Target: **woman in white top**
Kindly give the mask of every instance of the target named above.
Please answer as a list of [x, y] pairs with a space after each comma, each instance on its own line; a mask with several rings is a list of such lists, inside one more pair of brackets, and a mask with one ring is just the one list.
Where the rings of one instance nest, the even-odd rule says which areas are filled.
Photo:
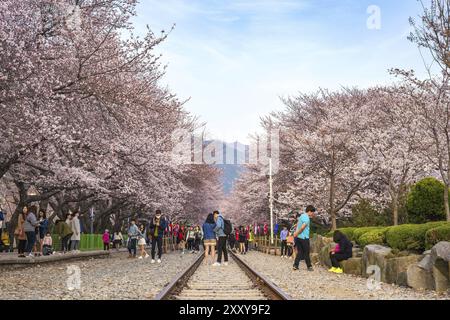
[[144, 229], [142, 225], [140, 229], [141, 232], [138, 238], [138, 245], [140, 252], [138, 259], [148, 258], [149, 256], [145, 249], [146, 243], [147, 245], [144, 234]]

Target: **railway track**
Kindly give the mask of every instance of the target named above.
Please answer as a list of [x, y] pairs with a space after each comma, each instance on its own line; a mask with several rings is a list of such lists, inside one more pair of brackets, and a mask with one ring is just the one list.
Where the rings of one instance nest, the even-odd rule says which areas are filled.
[[225, 266], [215, 267], [203, 264], [204, 254], [202, 254], [188, 267], [177, 275], [155, 298], [155, 300], [290, 300], [290, 297], [265, 277], [253, 269], [235, 254], [229, 251], [229, 265]]

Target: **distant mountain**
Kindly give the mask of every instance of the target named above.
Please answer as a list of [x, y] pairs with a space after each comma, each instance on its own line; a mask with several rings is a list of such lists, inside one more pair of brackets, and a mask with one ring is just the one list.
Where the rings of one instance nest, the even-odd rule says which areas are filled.
[[[244, 165], [248, 162], [249, 146], [242, 144], [238, 142], [231, 143], [221, 142], [215, 142], [223, 145], [223, 164], [216, 164], [215, 166], [219, 168], [224, 172], [221, 179], [224, 193], [228, 195], [232, 190], [234, 183], [244, 169]], [[207, 146], [209, 144], [213, 141], [204, 142]]]

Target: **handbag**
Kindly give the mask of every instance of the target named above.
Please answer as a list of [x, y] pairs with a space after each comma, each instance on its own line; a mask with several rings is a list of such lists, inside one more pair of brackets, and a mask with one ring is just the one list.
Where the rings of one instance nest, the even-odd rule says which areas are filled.
[[293, 244], [294, 242], [294, 237], [295, 236], [291, 235], [287, 237], [287, 243]]

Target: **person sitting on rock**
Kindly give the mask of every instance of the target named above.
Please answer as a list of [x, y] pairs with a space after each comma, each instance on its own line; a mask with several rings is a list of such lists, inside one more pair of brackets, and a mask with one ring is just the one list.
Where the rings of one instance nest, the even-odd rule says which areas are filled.
[[340, 265], [340, 262], [350, 259], [352, 256], [352, 249], [353, 245], [345, 235], [338, 230], [333, 233], [333, 240], [336, 244], [336, 247], [330, 251], [330, 256], [332, 267], [329, 271], [336, 273], [343, 273], [343, 270]]

